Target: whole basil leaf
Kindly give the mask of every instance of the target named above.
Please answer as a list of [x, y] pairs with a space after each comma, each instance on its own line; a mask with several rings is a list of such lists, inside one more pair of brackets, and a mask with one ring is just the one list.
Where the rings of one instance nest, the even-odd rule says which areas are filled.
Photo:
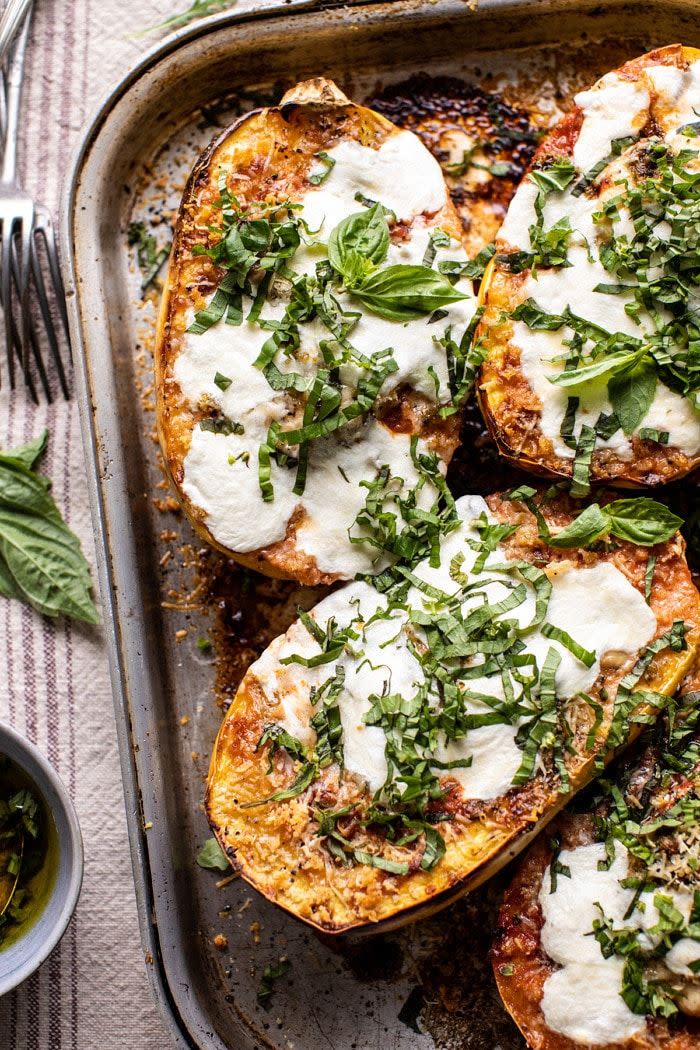
[[204, 868], [221, 872], [226, 872], [230, 870], [230, 864], [219, 843], [215, 837], [211, 837], [205, 843], [199, 852], [196, 859], [199, 866]]
[[541, 192], [562, 191], [571, 183], [575, 173], [575, 169], [571, 160], [565, 157], [560, 157], [553, 161], [549, 167], [531, 171], [528, 177], [538, 188]]
[[376, 203], [369, 209], [349, 215], [332, 230], [328, 243], [328, 258], [333, 268], [351, 284], [358, 280], [358, 272], [362, 270], [360, 263], [378, 265], [386, 258], [390, 239], [385, 209], [380, 203]]
[[459, 291], [443, 276], [435, 271], [422, 266], [398, 264], [374, 272], [359, 286], [353, 289], [353, 295], [373, 312], [387, 319], [397, 321], [407, 321], [417, 317], [431, 314], [437, 309], [468, 298], [466, 294]]
[[590, 364], [564, 370], [556, 375], [548, 377], [551, 383], [565, 387], [578, 386], [596, 379], [636, 366], [643, 351], [636, 350], [632, 351], [620, 351], [606, 355], [602, 355]]
[[97, 611], [90, 595], [90, 578], [89, 567], [80, 550], [79, 539], [58, 519], [0, 509], [0, 551], [15, 582], [23, 597], [39, 611], [50, 616], [63, 614], [88, 623], [98, 623]]
[[48, 430], [45, 429], [36, 439], [22, 446], [18, 446], [6, 452], [0, 452], [0, 462], [12, 465], [18, 462], [28, 469], [32, 469], [44, 451], [46, 447], [48, 439]]
[[630, 436], [644, 418], [654, 399], [657, 383], [657, 371], [652, 361], [645, 358], [629, 369], [625, 369], [611, 377], [608, 383], [608, 395], [616, 416], [625, 434]]
[[22, 599], [22, 593], [18, 587], [6, 562], [4, 557], [0, 556], [0, 596], [15, 599]]
[[0, 508], [17, 510], [42, 515], [56, 516], [58, 512], [49, 493], [49, 486], [47, 480], [23, 466], [20, 460], [14, 461], [8, 459], [4, 461], [0, 460]]
[[610, 533], [620, 539], [626, 540], [642, 546], [650, 546], [667, 541], [676, 533], [682, 524], [682, 520], [664, 505], [648, 497], [639, 497], [613, 501], [603, 508], [610, 522]]
[[575, 548], [588, 546], [608, 533], [610, 526], [610, 521], [606, 512], [607, 508], [602, 509], [597, 503], [593, 503], [582, 511], [570, 524], [560, 531], [550, 535], [547, 541], [550, 546], [557, 548]]

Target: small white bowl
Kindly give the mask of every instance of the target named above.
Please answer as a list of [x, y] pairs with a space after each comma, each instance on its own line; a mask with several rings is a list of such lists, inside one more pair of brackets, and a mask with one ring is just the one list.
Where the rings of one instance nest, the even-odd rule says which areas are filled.
[[5, 722], [0, 721], [0, 755], [6, 756], [32, 781], [54, 821], [58, 840], [58, 867], [49, 897], [41, 912], [18, 938], [5, 948], [0, 944], [0, 996], [10, 991], [30, 976], [49, 955], [61, 939], [75, 909], [80, 893], [83, 874], [83, 845], [77, 815], [65, 788], [55, 771], [37, 748]]

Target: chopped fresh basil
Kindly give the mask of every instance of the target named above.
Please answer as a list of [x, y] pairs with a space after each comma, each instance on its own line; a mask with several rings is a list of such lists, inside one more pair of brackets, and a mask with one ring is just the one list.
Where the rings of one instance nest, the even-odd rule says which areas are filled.
[[571, 879], [571, 871], [569, 866], [562, 864], [559, 858], [561, 850], [561, 842], [559, 836], [553, 836], [550, 840], [550, 847], [552, 851], [552, 857], [550, 863], [550, 894], [556, 893], [558, 883], [558, 876], [561, 875]]
[[227, 436], [232, 434], [239, 435], [244, 433], [244, 427], [238, 421], [232, 421], [226, 417], [222, 416], [216, 417], [205, 417], [200, 420], [200, 429], [204, 431]]
[[572, 188], [572, 195], [576, 197], [581, 196], [606, 168], [612, 160], [621, 155], [621, 153], [636, 141], [636, 136], [628, 136], [613, 140], [611, 144], [611, 152], [598, 162], [581, 177]]
[[487, 244], [472, 260], [465, 261], [451, 260], [443, 260], [438, 263], [439, 272], [449, 277], [465, 277], [475, 280], [482, 278], [487, 266], [495, 253], [495, 243]]
[[257, 998], [259, 1003], [266, 1006], [269, 1002], [273, 994], [275, 982], [286, 975], [289, 971], [291, 967], [291, 963], [286, 957], [282, 957], [277, 961], [266, 966], [264, 970], [257, 993]]
[[645, 574], [645, 599], [648, 605], [650, 604], [656, 560], [656, 554], [651, 554], [648, 559]]
[[426, 267], [432, 267], [435, 260], [438, 248], [444, 248], [449, 247], [451, 240], [450, 236], [443, 230], [439, 228], [435, 228], [430, 234], [428, 244], [421, 264]]
[[560, 429], [560, 435], [565, 444], [570, 448], [575, 450], [577, 444], [574, 432], [576, 413], [579, 407], [580, 402], [580, 398], [569, 396], [567, 402], [567, 407]]
[[[699, 729], [700, 717], [696, 694], [690, 693], [675, 699], [665, 698], [665, 710], [660, 719], [647, 730], [644, 745], [639, 753], [641, 760], [622, 767], [614, 781], [604, 780], [593, 803], [595, 835], [604, 844], [606, 857], [600, 866], [609, 871], [619, 842], [631, 856], [630, 874], [619, 882], [626, 889], [635, 891], [622, 921], [608, 917], [601, 907], [591, 929], [605, 959], [615, 956], [625, 960], [620, 995], [632, 1011], [649, 1016], [666, 1018], [672, 1024], [678, 1016], [685, 982], [668, 978], [664, 970], [664, 956], [682, 938], [697, 941], [700, 955], [700, 897], [694, 853], [700, 809], [696, 772], [700, 761]], [[677, 906], [669, 889], [694, 889], [689, 919]], [[672, 649], [683, 639], [673, 628], [657, 652], [667, 643]], [[650, 896], [658, 919], [652, 924], [641, 918], [647, 911]], [[637, 680], [649, 661], [648, 653], [643, 656], [632, 676]]]
[[385, 871], [392, 874], [403, 875], [408, 874], [409, 868], [408, 863], [390, 861], [377, 854], [371, 854], [364, 851], [354, 850], [354, 859], [359, 863], [371, 866]]
[[575, 169], [573, 164], [567, 157], [561, 157], [554, 160], [545, 167], [531, 171], [528, 176], [529, 180], [535, 184], [543, 198], [551, 192], [563, 192], [573, 180]]
[[224, 392], [231, 386], [232, 380], [224, 375], [217, 371], [214, 378], [214, 382], [217, 387]]
[[152, 286], [169, 256], [171, 245], [169, 241], [158, 249], [156, 237], [148, 233], [143, 222], [133, 222], [129, 225], [127, 236], [128, 244], [136, 248], [137, 261], [142, 275], [141, 289], [142, 295]]
[[590, 491], [590, 468], [596, 441], [596, 433], [594, 429], [585, 423], [581, 429], [576, 448], [573, 466], [572, 479], [570, 490], [572, 497], [579, 498], [587, 496]]
[[640, 439], [650, 441], [664, 445], [668, 444], [669, 438], [669, 431], [663, 431], [653, 428], [640, 428], [639, 433]]
[[563, 629], [549, 623], [544, 623], [541, 628], [542, 634], [546, 637], [557, 641], [570, 651], [573, 655], [587, 667], [592, 667], [596, 659], [596, 654], [586, 649], [572, 638], [570, 634]]
[[308, 181], [313, 185], [319, 185], [327, 179], [336, 163], [335, 158], [331, 157], [327, 152], [321, 151], [314, 155], [316, 159], [320, 161], [322, 166], [321, 171], [316, 171], [308, 176]]
[[[563, 368], [549, 377], [551, 382], [566, 387], [580, 388], [595, 381], [606, 380], [614, 417], [628, 437], [637, 431], [654, 400], [658, 382], [689, 399], [695, 407], [700, 406], [700, 325], [692, 290], [700, 277], [700, 178], [690, 162], [698, 157], [695, 150], [684, 150], [674, 155], [664, 143], [649, 140], [639, 154], [648, 172], [633, 179], [617, 176], [618, 194], [602, 200], [597, 220], [615, 219], [623, 208], [634, 220], [634, 234], [612, 232], [598, 247], [599, 260], [612, 278], [596, 285], [597, 294], [625, 296], [624, 310], [640, 327], [639, 337], [605, 330], [566, 310], [560, 315], [548, 314], [529, 299], [511, 314], [536, 330], [573, 329], [573, 336], [564, 338]], [[542, 194], [553, 191], [561, 180], [531, 173], [540, 190], [536, 203], [537, 223], [532, 229], [533, 251], [516, 265], [506, 255], [504, 265], [513, 270], [536, 264], [537, 251], [546, 255], [541, 243], [544, 237], [559, 236], [555, 231], [542, 230]], [[570, 188], [574, 197], [583, 193], [614, 158], [635, 141], [632, 137], [613, 141], [610, 155]], [[671, 232], [662, 237], [658, 232], [661, 223]], [[645, 440], [652, 440], [649, 428], [644, 428]], [[562, 266], [563, 250], [556, 261]], [[564, 230], [559, 231], [563, 247]]]
[[461, 177], [471, 169], [482, 170], [497, 178], [508, 177], [514, 175], [514, 167], [507, 161], [496, 161], [492, 163], [481, 162], [474, 159], [476, 154], [483, 151], [492, 150], [497, 143], [488, 140], [487, 142], [478, 142], [472, 148], [463, 151], [462, 158], [455, 162], [444, 164], [443, 168], [446, 173], [454, 177]]
[[529, 298], [517, 306], [511, 315], [516, 320], [522, 320], [531, 330], [540, 331], [552, 331], [560, 329], [566, 322], [566, 317], [562, 315], [554, 315], [548, 314], [539, 307], [533, 298]]

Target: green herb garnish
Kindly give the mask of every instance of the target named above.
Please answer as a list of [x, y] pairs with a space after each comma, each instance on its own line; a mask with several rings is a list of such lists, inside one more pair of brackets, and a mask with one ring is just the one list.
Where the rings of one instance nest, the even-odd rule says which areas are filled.
[[220, 872], [226, 872], [230, 870], [230, 864], [220, 845], [215, 837], [211, 837], [205, 843], [200, 850], [197, 856], [197, 864], [203, 868]]
[[79, 540], [67, 526], [50, 494], [50, 481], [33, 469], [46, 444], [47, 432], [34, 442], [0, 454], [0, 594], [27, 602], [40, 612], [49, 616], [65, 615], [74, 619], [93, 624], [98, 622], [98, 614], [91, 596], [91, 582], [89, 566], [81, 551]]
[[28, 921], [41, 895], [41, 887], [35, 884], [35, 878], [45, 865], [48, 846], [46, 825], [43, 808], [32, 788], [18, 786], [12, 767], [7, 759], [0, 758], [0, 944]]
[[265, 967], [257, 993], [258, 1002], [262, 1005], [268, 1005], [274, 990], [274, 985], [276, 981], [283, 977], [289, 972], [291, 965], [290, 961], [286, 957], [282, 957], [276, 962], [269, 964]]
[[525, 503], [538, 520], [539, 534], [550, 546], [563, 549], [588, 547], [595, 543], [612, 537], [641, 546], [651, 546], [668, 541], [676, 534], [683, 522], [664, 505], [648, 497], [640, 497], [616, 500], [602, 506], [597, 503], [590, 504], [566, 527], [555, 533], [551, 532], [542, 514], [541, 506], [535, 502], [537, 491], [529, 486], [522, 486], [509, 493], [509, 499]]
[[170, 253], [171, 244], [169, 241], [159, 248], [155, 236], [148, 233], [143, 222], [132, 222], [129, 226], [127, 235], [128, 245], [136, 247], [137, 260], [142, 276], [141, 290], [143, 295], [155, 281]]
[[171, 31], [185, 26], [199, 18], [227, 9], [235, 5], [236, 0], [193, 0], [190, 7], [178, 14], [174, 15], [136, 35], [142, 36], [162, 30]]

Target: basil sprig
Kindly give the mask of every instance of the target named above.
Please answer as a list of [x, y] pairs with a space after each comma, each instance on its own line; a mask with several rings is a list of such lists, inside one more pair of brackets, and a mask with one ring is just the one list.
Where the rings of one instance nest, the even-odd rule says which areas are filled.
[[91, 582], [89, 566], [81, 551], [79, 540], [67, 526], [50, 494], [50, 481], [32, 468], [46, 446], [47, 431], [30, 444], [0, 454], [0, 595], [25, 601], [47, 616], [65, 615], [74, 619], [93, 624], [98, 622], [97, 611], [91, 596]]
[[641, 546], [651, 546], [668, 541], [676, 534], [682, 524], [682, 520], [664, 505], [648, 497], [639, 497], [616, 500], [602, 506], [597, 503], [590, 504], [567, 526], [558, 532], [552, 534], [545, 520], [540, 506], [535, 503], [536, 490], [529, 486], [522, 486], [509, 493], [509, 499], [525, 503], [538, 520], [539, 535], [549, 546], [562, 549], [588, 547], [601, 540], [607, 540], [612, 537]]
[[372, 268], [382, 262], [387, 254], [390, 241], [389, 228], [385, 217], [385, 208], [379, 203], [375, 203], [370, 209], [349, 215], [332, 230], [328, 243], [328, 258], [332, 267], [349, 281], [361, 278], [363, 274], [371, 272]]
[[398, 264], [380, 268], [387, 254], [390, 240], [386, 208], [376, 202], [370, 209], [346, 217], [330, 234], [328, 246], [328, 259], [350, 293], [372, 312], [388, 320], [403, 322], [431, 314], [438, 309], [463, 300], [469, 297], [455, 288], [446, 276], [426, 265]]

